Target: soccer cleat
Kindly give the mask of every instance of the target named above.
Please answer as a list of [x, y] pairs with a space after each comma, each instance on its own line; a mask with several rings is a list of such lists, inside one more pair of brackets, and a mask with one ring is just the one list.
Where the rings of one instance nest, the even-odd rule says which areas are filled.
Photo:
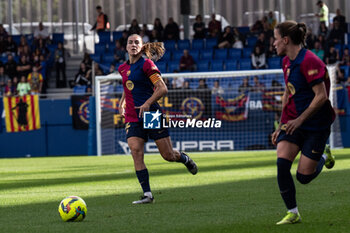
[[185, 164], [185, 165], [190, 173], [194, 175], [198, 172], [198, 169], [196, 164], [186, 153], [182, 152], [186, 157], [187, 155], [188, 160]]
[[325, 151], [324, 152], [327, 157], [327, 159], [325, 161], [325, 167], [328, 169], [334, 168], [333, 167], [335, 163], [335, 157], [332, 155], [329, 144], [327, 144], [325, 148]]
[[301, 217], [299, 213], [296, 214], [291, 212], [287, 212], [287, 215], [280, 221], [276, 223], [276, 225], [291, 224], [293, 224], [301, 222]]
[[141, 196], [140, 199], [141, 200], [133, 201], [132, 204], [147, 204], [154, 203], [155, 201], [153, 197], [143, 196]]

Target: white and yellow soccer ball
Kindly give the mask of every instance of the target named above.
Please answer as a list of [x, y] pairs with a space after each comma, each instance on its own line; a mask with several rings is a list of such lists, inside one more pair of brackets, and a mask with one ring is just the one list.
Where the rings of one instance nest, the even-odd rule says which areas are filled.
[[75, 196], [71, 196], [62, 200], [58, 208], [59, 214], [62, 220], [66, 222], [69, 221], [73, 221], [77, 222], [78, 221], [82, 221], [86, 216], [87, 210], [87, 206], [85, 202], [82, 198]]

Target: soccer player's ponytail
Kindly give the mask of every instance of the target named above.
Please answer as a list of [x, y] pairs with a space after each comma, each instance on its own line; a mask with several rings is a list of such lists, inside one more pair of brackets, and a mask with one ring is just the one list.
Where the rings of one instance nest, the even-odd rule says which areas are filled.
[[306, 35], [307, 29], [305, 23], [299, 23], [289, 20], [291, 21], [286, 21], [281, 23], [276, 26], [276, 29], [279, 30], [279, 34], [283, 37], [288, 36], [291, 40], [293, 44], [299, 45], [301, 44], [304, 48], [305, 46]]
[[142, 50], [140, 51], [142, 52], [150, 59], [154, 61], [156, 61], [158, 60], [164, 55], [165, 51], [164, 45], [163, 42], [153, 42], [149, 43], [146, 43], [142, 46]]

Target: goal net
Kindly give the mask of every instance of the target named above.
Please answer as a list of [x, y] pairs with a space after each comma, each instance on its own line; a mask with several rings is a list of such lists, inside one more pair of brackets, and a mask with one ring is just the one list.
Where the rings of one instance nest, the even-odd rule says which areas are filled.
[[[279, 122], [281, 110], [281, 100], [284, 90], [284, 82], [282, 69], [274, 70], [259, 70], [216, 72], [171, 73], [161, 74], [168, 87], [168, 94], [158, 101], [163, 111], [161, 124], [169, 129], [173, 147], [178, 150], [189, 151], [262, 150], [274, 148], [270, 140], [270, 136]], [[126, 135], [124, 127], [124, 119], [118, 112], [119, 101], [123, 91], [120, 75], [109, 75], [105, 76], [97, 76], [95, 80], [96, 110], [97, 155], [116, 154], [130, 154], [126, 139]], [[341, 140], [339, 120], [332, 126], [332, 134], [330, 141], [333, 147], [341, 147]], [[153, 140], [149, 140], [145, 145], [145, 153], [159, 152]], [[330, 68], [331, 80], [335, 80], [334, 68]], [[336, 104], [336, 94], [332, 91], [331, 100]]]

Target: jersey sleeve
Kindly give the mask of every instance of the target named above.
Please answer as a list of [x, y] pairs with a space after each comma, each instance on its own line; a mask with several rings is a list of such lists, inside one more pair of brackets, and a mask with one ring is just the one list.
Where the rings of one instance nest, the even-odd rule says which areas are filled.
[[310, 86], [313, 86], [324, 81], [325, 71], [326, 71], [325, 66], [325, 65], [318, 57], [311, 55], [307, 54], [304, 56], [306, 56], [304, 60], [301, 64], [301, 71]]
[[146, 59], [144, 64], [143, 66], [143, 70], [146, 75], [151, 81], [154, 84], [161, 79], [160, 72], [159, 70], [152, 60], [148, 59]]

